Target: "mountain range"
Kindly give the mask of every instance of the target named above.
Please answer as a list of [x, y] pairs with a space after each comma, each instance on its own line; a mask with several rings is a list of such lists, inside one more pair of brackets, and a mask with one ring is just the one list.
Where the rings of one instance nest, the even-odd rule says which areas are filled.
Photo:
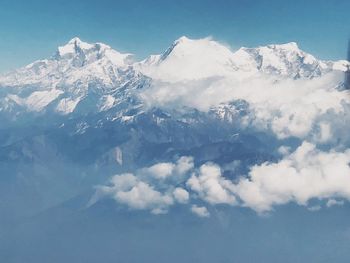
[[[34, 214], [70, 199], [104, 182], [113, 174], [133, 170], [159, 162], [173, 160], [182, 156], [193, 156], [197, 165], [210, 161], [222, 165], [225, 174], [229, 177], [235, 176], [230, 167], [236, 162], [240, 162], [239, 174], [246, 173], [251, 165], [279, 159], [278, 147], [285, 143], [294, 148], [300, 143], [301, 138], [292, 134], [281, 138], [255, 125], [259, 117], [260, 108], [252, 108], [256, 100], [249, 101], [243, 97], [235, 97], [234, 93], [220, 92], [236, 84], [240, 93], [249, 92], [248, 86], [256, 85], [251, 80], [258, 79], [274, 83], [297, 82], [320, 79], [331, 74], [342, 74], [350, 66], [348, 61], [322, 61], [301, 50], [295, 42], [253, 48], [241, 48], [235, 51], [209, 38], [194, 40], [182, 36], [160, 55], [152, 55], [141, 61], [134, 61], [131, 54], [118, 52], [106, 44], [98, 43], [90, 44], [74, 38], [59, 48], [50, 58], [36, 61], [20, 69], [4, 74], [0, 78], [0, 119], [2, 123], [0, 130], [0, 172], [4, 178], [0, 186], [3, 198], [0, 209], [17, 218]], [[215, 98], [202, 107], [197, 107], [191, 99]], [[343, 84], [340, 78], [332, 88], [340, 90]]]
[[[348, 61], [322, 61], [299, 49], [295, 42], [278, 45], [271, 45], [255, 48], [241, 48], [233, 52], [227, 47], [210, 39], [191, 40], [186, 37], [182, 37], [177, 40], [163, 53], [159, 55], [152, 55], [143, 61], [135, 62], [131, 54], [123, 54], [102, 43], [89, 44], [82, 41], [78, 38], [74, 38], [63, 46], [59, 47], [55, 54], [48, 59], [39, 60], [17, 70], [0, 76], [1, 96], [0, 112], [4, 115], [9, 112], [8, 118], [15, 118], [25, 112], [41, 113], [49, 112], [61, 115], [67, 115], [83, 110], [89, 112], [96, 112], [106, 111], [119, 105], [137, 94], [131, 94], [133, 90], [147, 87], [151, 80], [160, 80], [166, 82], [177, 82], [232, 76], [240, 79], [253, 77], [259, 74], [264, 74], [278, 78], [312, 78], [319, 77], [332, 71], [347, 71]], [[95, 100], [93, 104], [87, 101]]]
[[[345, 236], [336, 236], [329, 226], [332, 221], [341, 229], [347, 228], [348, 209], [335, 208], [335, 213], [325, 213], [321, 219], [315, 214], [293, 205], [287, 205], [274, 217], [261, 218], [244, 207], [257, 196], [265, 206], [263, 193], [252, 192], [251, 200], [247, 188], [240, 193], [240, 197], [249, 196], [244, 204], [231, 194], [243, 182], [254, 184], [248, 175], [259, 168], [271, 172], [282, 167], [306, 173], [315, 165], [320, 172], [327, 171], [330, 158], [337, 165], [342, 165], [346, 154], [334, 152], [349, 149], [348, 131], [350, 120], [350, 100], [342, 79], [350, 64], [347, 60], [331, 61], [320, 60], [301, 50], [295, 42], [234, 50], [210, 38], [192, 39], [181, 37], [162, 53], [136, 62], [132, 54], [118, 52], [106, 44], [82, 42], [77, 36], [59, 48], [50, 58], [36, 61], [26, 66], [0, 76], [0, 258], [8, 262], [114, 262], [138, 262], [141, 257], [147, 262], [219, 262], [229, 262], [227, 255], [242, 262], [256, 262], [257, 255], [270, 260], [272, 250], [264, 239], [273, 232], [274, 245], [282, 249], [308, 246], [320, 260], [330, 258], [327, 251], [336, 251], [340, 258], [347, 258], [348, 250], [346, 246], [322, 251], [318, 250], [324, 240], [338, 244]], [[275, 194], [266, 193], [272, 204], [287, 201], [288, 188], [282, 184], [282, 191]], [[297, 252], [288, 249], [278, 256], [278, 261], [294, 262], [299, 260]], [[283, 179], [266, 184], [256, 176], [258, 187], [279, 191], [278, 185]], [[294, 234], [305, 236], [305, 244], [289, 245]], [[297, 217], [299, 230], [289, 229], [290, 222]], [[331, 198], [326, 205], [335, 206], [342, 202]], [[232, 246], [241, 252], [230, 256]], [[304, 193], [320, 188], [308, 186]], [[326, 169], [322, 165], [322, 160], [326, 160]], [[326, 197], [334, 197], [326, 191]], [[262, 235], [250, 235], [253, 231]], [[318, 206], [310, 207], [316, 212]], [[321, 234], [328, 238], [320, 239]]]

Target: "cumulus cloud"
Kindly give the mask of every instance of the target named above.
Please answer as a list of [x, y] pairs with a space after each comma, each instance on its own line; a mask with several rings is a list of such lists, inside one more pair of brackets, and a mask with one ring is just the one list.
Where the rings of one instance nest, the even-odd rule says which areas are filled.
[[191, 211], [195, 214], [200, 217], [209, 217], [210, 215], [210, 214], [207, 209], [208, 208], [200, 206], [194, 205], [191, 206]]
[[278, 148], [278, 153], [280, 153], [282, 155], [286, 155], [290, 153], [291, 148], [288, 146], [283, 145]]
[[350, 159], [350, 151], [340, 152], [333, 151], [327, 152], [320, 151], [312, 143], [304, 142], [297, 150], [280, 161], [276, 163], [265, 163], [261, 165], [257, 165], [252, 168], [247, 178], [242, 178], [235, 186], [234, 192], [241, 200], [243, 205], [251, 208], [259, 212], [263, 212], [270, 211], [274, 205], [281, 205], [290, 202], [295, 202], [301, 205], [307, 205], [310, 200], [315, 199], [328, 199], [336, 197], [350, 199], [350, 169], [349, 165]]
[[179, 175], [183, 175], [187, 173], [193, 169], [194, 167], [193, 159], [192, 157], [184, 156], [182, 157], [180, 157], [176, 163], [175, 169], [174, 169], [176, 174]]
[[111, 186], [104, 186], [98, 190], [101, 191], [106, 195], [111, 197], [118, 202], [127, 206], [132, 209], [146, 210], [151, 210], [152, 213], [158, 214], [166, 212], [168, 206], [172, 205], [174, 201], [171, 195], [167, 193], [162, 193], [154, 189], [154, 187], [145, 182], [142, 181], [133, 174], [122, 174], [111, 177], [113, 178], [110, 180]]
[[337, 206], [341, 206], [344, 205], [344, 201], [343, 200], [339, 201], [335, 199], [329, 199], [326, 204], [327, 207]]
[[143, 169], [142, 173], [148, 174], [151, 176], [152, 176], [157, 179], [164, 179], [172, 175], [175, 165], [172, 163], [159, 163], [147, 168]]
[[189, 194], [185, 189], [178, 187], [173, 191], [173, 193], [175, 200], [179, 202], [179, 203], [183, 203], [183, 204], [188, 202], [189, 200]]
[[125, 205], [131, 209], [140, 210], [149, 210], [155, 214], [162, 214], [167, 212], [168, 207], [176, 203], [184, 204], [188, 202], [190, 195], [186, 190], [180, 187], [173, 187], [178, 182], [183, 182], [189, 176], [186, 174], [194, 169], [193, 158], [184, 156], [180, 158], [175, 162], [158, 163], [154, 165], [137, 170], [134, 174], [130, 173], [116, 175], [111, 178], [108, 185], [98, 186], [94, 195], [89, 201], [88, 206], [92, 205], [101, 199], [108, 197], [112, 198], [121, 204]]
[[[319, 210], [323, 201], [327, 207], [344, 204], [344, 200], [350, 200], [350, 150], [340, 151], [333, 150], [325, 151], [318, 149], [316, 145], [305, 141], [295, 151], [290, 153], [290, 149], [281, 149], [282, 159], [276, 162], [269, 162], [252, 166], [248, 174], [239, 178], [235, 182], [225, 178], [220, 167], [213, 163], [206, 163], [197, 168], [193, 165], [193, 157], [182, 157], [175, 162], [169, 163], [161, 163], [138, 170], [133, 174], [120, 174], [112, 177], [109, 185], [99, 186], [94, 196], [90, 201], [90, 205], [102, 198], [109, 197], [131, 209], [148, 210], [155, 214], [166, 213], [171, 205], [190, 205], [192, 212], [202, 216], [209, 216], [205, 207], [198, 207], [192, 202], [200, 201], [212, 205], [223, 204], [233, 206], [241, 206], [250, 208], [259, 213], [265, 213], [271, 211], [276, 206], [293, 202], [306, 207], [311, 211]], [[309, 206], [312, 200], [319, 200], [320, 203]]]
[[221, 171], [219, 166], [212, 164], [208, 163], [201, 166], [197, 175], [195, 174], [192, 175], [187, 182], [187, 186], [193, 191], [199, 195], [199, 197], [211, 204], [228, 204], [232, 205], [236, 203], [236, 200], [230, 189], [233, 187], [232, 182], [226, 179], [221, 175]]
[[161, 193], [155, 190], [151, 186], [146, 183], [142, 182], [138, 182], [135, 186], [125, 191], [121, 191], [117, 190], [114, 195], [115, 199], [122, 203], [126, 203], [129, 207], [137, 209], [150, 209], [153, 211], [161, 211], [163, 207], [165, 208], [173, 203], [173, 199], [170, 196], [161, 194]]
[[188, 157], [184, 156], [180, 158], [174, 163], [169, 162], [163, 163], [158, 163], [152, 166], [145, 168], [141, 169], [137, 172], [140, 177], [151, 177], [160, 180], [170, 179], [173, 180], [181, 180], [182, 177], [189, 171], [194, 167], [193, 161], [193, 157]]

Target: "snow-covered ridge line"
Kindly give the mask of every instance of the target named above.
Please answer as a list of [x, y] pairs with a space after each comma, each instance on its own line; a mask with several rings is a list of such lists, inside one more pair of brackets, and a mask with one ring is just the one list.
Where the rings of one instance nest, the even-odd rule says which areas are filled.
[[[251, 48], [243, 47], [234, 52], [220, 43], [209, 38], [192, 40], [184, 36], [177, 39], [164, 53], [157, 55], [152, 55], [142, 61], [132, 61], [132, 54], [127, 53], [123, 54], [102, 43], [86, 43], [75, 37], [63, 46], [59, 46], [56, 52], [51, 58], [36, 61], [24, 67], [0, 76], [0, 85], [5, 86], [23, 85], [43, 82], [47, 83], [52, 76], [52, 70], [67, 74], [70, 68], [81, 68], [89, 72], [88, 66], [94, 63], [96, 67], [109, 63], [117, 68], [132, 67], [151, 77], [163, 79], [172, 77], [170, 72], [176, 67], [183, 70], [177, 73], [177, 78], [194, 79], [216, 75], [224, 75], [239, 71], [251, 72], [262, 71], [269, 74], [291, 75], [300, 73], [300, 77], [315, 77], [323, 71], [332, 70], [346, 71], [349, 62], [345, 60], [335, 61], [328, 61], [318, 60], [313, 56], [301, 50], [295, 42], [283, 44], [276, 44]], [[63, 76], [54, 73], [56, 79]], [[100, 71], [96, 69], [97, 76]], [[303, 66], [307, 68], [297, 69]]]
[[210, 38], [196, 39], [197, 40], [182, 37], [177, 40], [164, 52], [158, 55], [153, 55], [142, 61], [133, 61], [132, 54], [119, 52], [102, 43], [86, 43], [75, 37], [66, 44], [59, 47], [54, 55], [47, 59], [39, 60], [12, 72], [0, 76], [0, 87], [3, 91], [0, 97], [0, 111], [17, 105], [29, 111], [42, 111], [51, 105], [57, 112], [65, 114], [73, 112], [80, 101], [88, 97], [96, 101], [97, 111], [109, 109], [115, 104], [124, 99], [129, 90], [136, 89], [139, 84], [147, 79], [169, 83], [177, 83], [214, 78], [233, 78], [239, 81], [258, 75], [265, 75], [279, 79], [297, 79], [302, 78], [309, 79], [319, 77], [333, 71], [346, 71], [350, 63], [344, 60], [334, 62], [318, 60], [313, 56], [301, 50], [295, 42], [277, 45], [271, 45], [254, 48], [247, 48], [243, 47], [235, 51]]

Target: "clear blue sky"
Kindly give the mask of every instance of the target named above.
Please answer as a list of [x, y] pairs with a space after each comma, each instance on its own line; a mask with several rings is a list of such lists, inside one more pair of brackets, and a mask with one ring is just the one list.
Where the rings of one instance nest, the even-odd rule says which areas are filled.
[[206, 0], [156, 0], [152, 1], [140, 0], [49, 0], [0, 0], [0, 73], [27, 64], [37, 59], [49, 57], [55, 50], [57, 46], [66, 42], [74, 36], [78, 36], [83, 40], [90, 42], [103, 42], [110, 45], [115, 49], [134, 53], [138, 58], [142, 58], [152, 53], [158, 53], [165, 49], [174, 40], [183, 35], [194, 38], [204, 37], [209, 35], [236, 48], [240, 46], [252, 46], [293, 41], [298, 42], [301, 48], [323, 59], [338, 59], [345, 58], [347, 39], [350, 35], [350, 0], [344, 0], [254, 0], [215, 0], [210, 1]]

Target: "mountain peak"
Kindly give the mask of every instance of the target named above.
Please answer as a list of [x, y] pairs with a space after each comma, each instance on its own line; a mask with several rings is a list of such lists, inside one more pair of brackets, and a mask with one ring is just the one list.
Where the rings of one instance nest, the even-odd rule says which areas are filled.
[[222, 51], [228, 55], [230, 53], [228, 49], [219, 43], [213, 40], [209, 37], [198, 39], [191, 39], [185, 36], [182, 36], [173, 42], [173, 44], [161, 55], [161, 60], [165, 60], [170, 56], [179, 58], [186, 57], [200, 56], [201, 57], [207, 55], [212, 52], [217, 53], [219, 50]]
[[82, 42], [79, 37], [75, 37], [71, 39], [67, 44], [77, 44]]
[[77, 37], [74, 37], [64, 45], [59, 47], [53, 59], [64, 60], [72, 60], [74, 66], [81, 66], [98, 61], [103, 60], [107, 60], [116, 66], [124, 66], [132, 62], [132, 54], [123, 54], [113, 49], [109, 46], [100, 42], [96, 43], [91, 43], [84, 42]]
[[287, 42], [289, 43], [279, 44], [268, 45], [269, 48], [276, 49], [281, 49], [293, 51], [298, 51], [300, 50], [298, 44], [295, 42]]
[[177, 49], [185, 44], [185, 45], [193, 41], [185, 36], [182, 36], [173, 42], [171, 46], [161, 55], [160, 60], [164, 60]]
[[81, 41], [78, 37], [73, 37], [67, 44], [58, 47], [58, 55], [61, 57], [68, 55], [77, 53], [80, 50], [87, 50], [93, 48], [94, 46], [95, 45], [91, 44]]
[[163, 79], [174, 82], [185, 79], [199, 79], [217, 76], [227, 75], [228, 71], [232, 71], [231, 67], [233, 55], [232, 51], [225, 46], [213, 40], [209, 37], [198, 39], [190, 39], [185, 36], [183, 36], [172, 43], [172, 44], [164, 53], [159, 56], [153, 56], [146, 60], [144, 64], [141, 63], [141, 71], [146, 75], [148, 75], [156, 79]]
[[174, 43], [178, 44], [187, 42], [192, 41], [192, 40], [185, 36], [181, 36], [181, 37], [177, 39]]

